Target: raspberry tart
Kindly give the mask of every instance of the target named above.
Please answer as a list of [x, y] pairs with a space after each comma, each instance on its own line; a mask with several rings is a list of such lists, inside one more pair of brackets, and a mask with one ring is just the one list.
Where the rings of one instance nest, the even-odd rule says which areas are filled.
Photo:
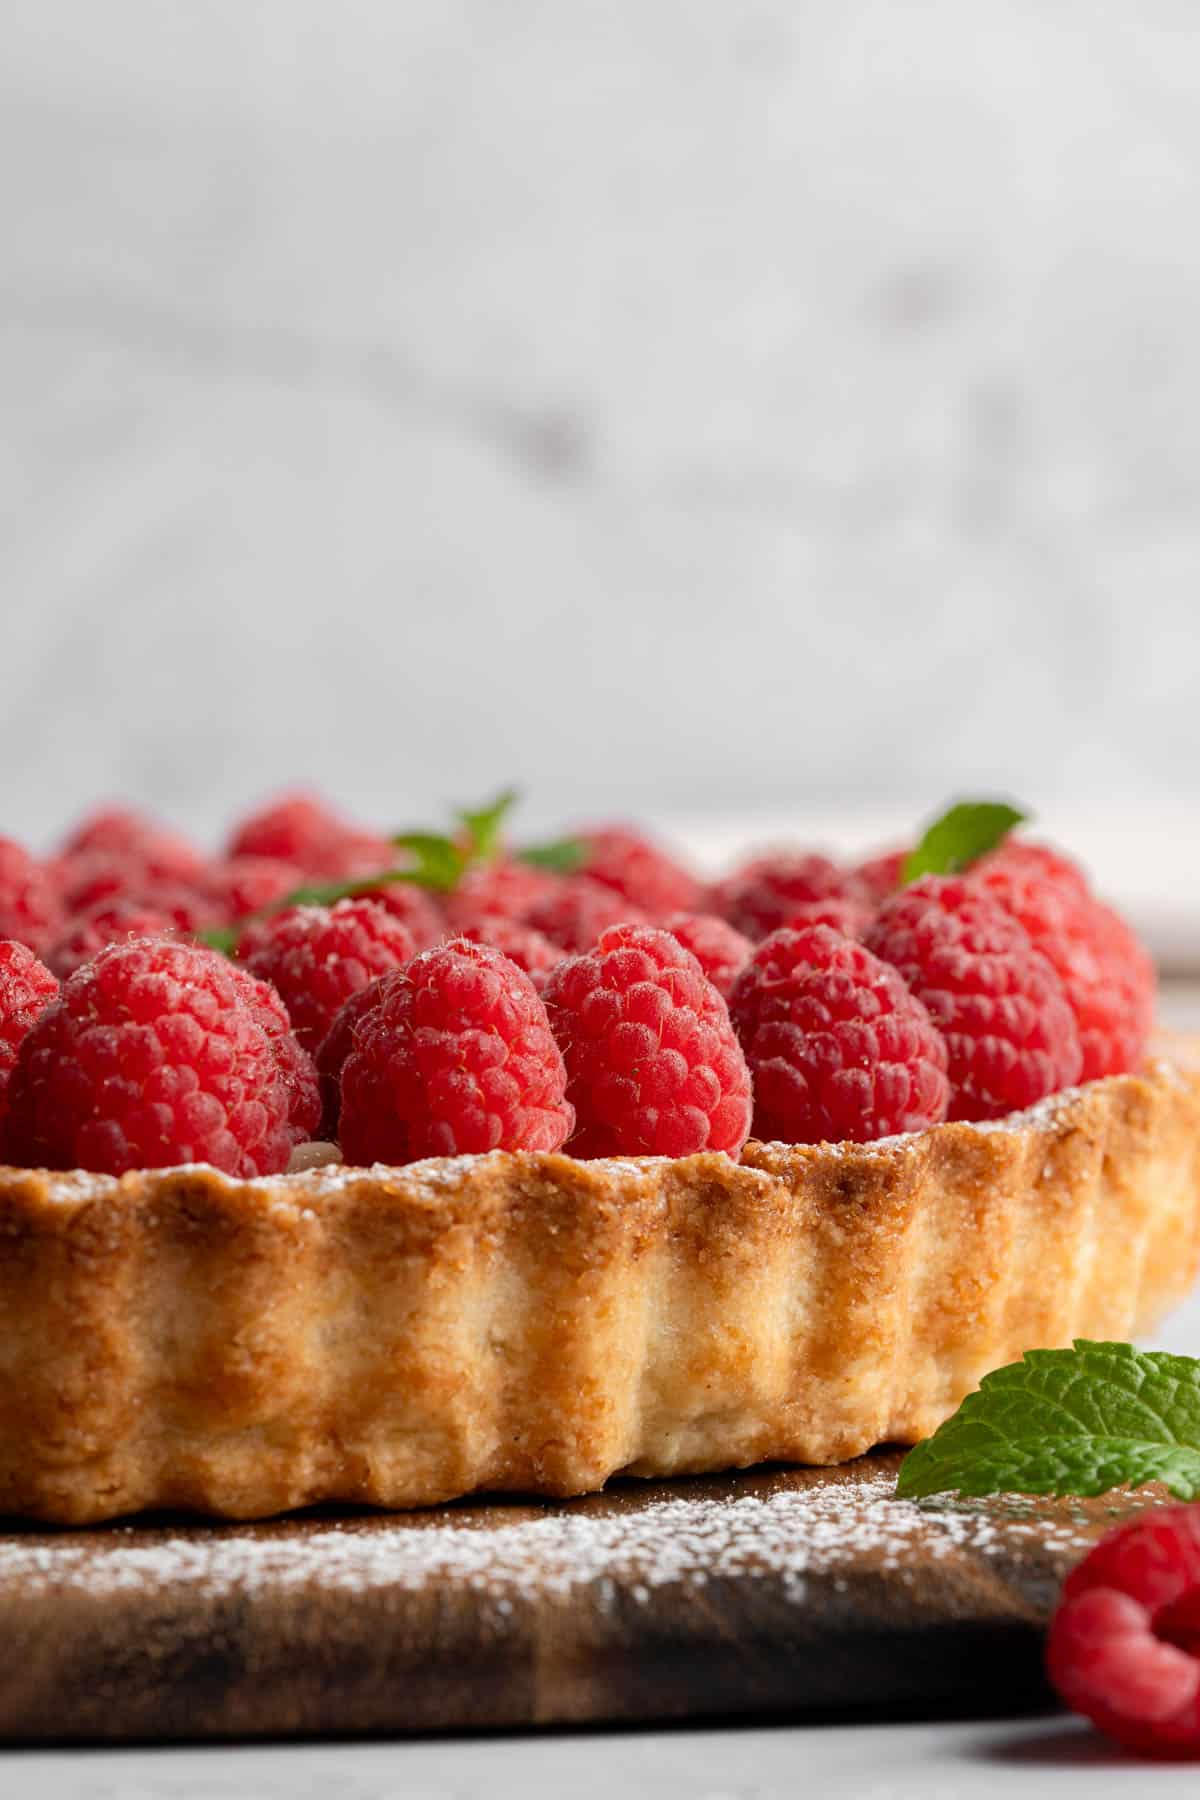
[[[712, 885], [628, 825], [585, 826], [552, 845], [513, 846], [502, 806], [460, 816], [447, 834], [364, 832], [312, 795], [261, 809], [211, 861], [125, 809], [85, 822], [52, 860], [13, 854], [0, 868], [0, 915], [21, 928], [0, 951], [0, 1233], [0, 1512], [80, 1524], [162, 1506], [248, 1519], [324, 1501], [420, 1506], [483, 1489], [563, 1496], [599, 1489], [614, 1473], [663, 1476], [778, 1460], [830, 1463], [932, 1433], [988, 1371], [1034, 1347], [1144, 1333], [1189, 1289], [1200, 1261], [1200, 1056], [1188, 1039], [1152, 1039], [1153, 972], [1137, 941], [1063, 854], [1004, 834], [1017, 815], [989, 805], [953, 809], [912, 850], [846, 869], [806, 848], [766, 852]], [[71, 911], [76, 859], [104, 854], [137, 865], [121, 900], [98, 921]], [[199, 928], [156, 894], [191, 874]], [[389, 892], [420, 894], [420, 933], [393, 907]]]

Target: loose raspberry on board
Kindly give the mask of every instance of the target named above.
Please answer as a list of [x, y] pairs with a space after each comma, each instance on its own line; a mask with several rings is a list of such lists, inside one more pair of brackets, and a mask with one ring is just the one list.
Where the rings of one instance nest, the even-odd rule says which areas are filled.
[[799, 930], [781, 929], [761, 942], [735, 982], [730, 1011], [754, 1079], [754, 1135], [784, 1142], [865, 1141], [928, 1127], [945, 1118], [949, 1101], [947, 1045], [925, 1009], [897, 972], [864, 947], [823, 923]]
[[559, 1149], [571, 1132], [575, 1116], [566, 1096], [566, 1071], [542, 1001], [529, 976], [495, 948], [461, 938], [419, 954], [406, 968], [381, 979], [376, 1005], [353, 1025], [353, 1044], [341, 1070], [340, 1141], [348, 1163], [405, 1163], [422, 1158], [505, 1150], [546, 1152]]
[[1105, 1536], [1067, 1577], [1050, 1629], [1046, 1655], [1048, 1676], [1064, 1703], [1130, 1749], [1167, 1758], [1200, 1758], [1200, 1504], [1155, 1507]]
[[884, 902], [863, 940], [869, 950], [899, 971], [945, 1037], [949, 1054], [950, 1119], [988, 1119], [1022, 1109], [1078, 1081], [1082, 1065], [1079, 1031], [1059, 977], [1017, 921], [968, 877], [926, 876]]
[[654, 1155], [679, 1157], [710, 1149], [738, 1155], [749, 1133], [751, 1114], [750, 1074], [724, 1001], [693, 955], [667, 931], [625, 924], [605, 930], [592, 952], [566, 960], [551, 973], [545, 991], [549, 1015], [570, 1076], [568, 1094], [576, 1109], [577, 1129], [567, 1148], [576, 1156]]

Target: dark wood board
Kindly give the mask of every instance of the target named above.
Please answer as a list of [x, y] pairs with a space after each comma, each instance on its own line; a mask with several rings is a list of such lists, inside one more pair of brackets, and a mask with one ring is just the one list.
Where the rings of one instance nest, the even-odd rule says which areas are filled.
[[626, 1483], [561, 1506], [496, 1499], [406, 1515], [312, 1514], [260, 1524], [218, 1525], [172, 1519], [74, 1532], [8, 1525], [0, 1534], [0, 1739], [10, 1742], [153, 1740], [443, 1730], [781, 1714], [1022, 1709], [1043, 1701], [1040, 1638], [1060, 1578], [1094, 1535], [1148, 1500], [1116, 1496], [1102, 1502], [895, 1502], [890, 1493], [899, 1456], [881, 1453], [837, 1470], [771, 1470], [666, 1483]]

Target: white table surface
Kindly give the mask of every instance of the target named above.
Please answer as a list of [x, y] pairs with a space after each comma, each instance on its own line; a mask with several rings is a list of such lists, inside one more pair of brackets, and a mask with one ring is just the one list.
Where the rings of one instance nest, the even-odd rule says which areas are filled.
[[[1109, 1748], [1086, 1728], [1063, 1716], [1000, 1721], [585, 1732], [403, 1741], [111, 1750], [12, 1751], [0, 1753], [0, 1796], [28, 1795], [40, 1800], [317, 1800], [492, 1800], [512, 1794], [547, 1800], [632, 1800], [679, 1793], [701, 1800], [765, 1800], [802, 1794], [872, 1800], [981, 1800], [1023, 1792], [1100, 1800], [1133, 1795], [1149, 1781], [1154, 1797], [1197, 1793], [1197, 1768], [1148, 1767]], [[1175, 1350], [1200, 1355], [1200, 1295], [1170, 1320], [1156, 1341]], [[1200, 983], [1172, 990], [1161, 1009], [1167, 1024], [1200, 1031]]]

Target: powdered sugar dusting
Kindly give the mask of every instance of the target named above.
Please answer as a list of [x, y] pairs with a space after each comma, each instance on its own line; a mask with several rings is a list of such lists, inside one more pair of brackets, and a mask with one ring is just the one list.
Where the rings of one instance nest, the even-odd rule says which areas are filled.
[[0, 1540], [0, 1588], [77, 1590], [96, 1598], [115, 1593], [192, 1590], [213, 1598], [294, 1591], [314, 1582], [352, 1596], [383, 1590], [402, 1595], [445, 1584], [472, 1592], [502, 1614], [535, 1591], [541, 1601], [565, 1602], [587, 1589], [593, 1605], [652, 1605], [658, 1591], [728, 1579], [773, 1579], [799, 1601], [810, 1577], [832, 1578], [835, 1589], [856, 1571], [898, 1571], [902, 1580], [955, 1555], [1070, 1558], [1082, 1551], [1096, 1528], [1085, 1512], [1050, 1502], [912, 1503], [894, 1499], [894, 1469], [788, 1485], [789, 1477], [758, 1478], [757, 1491], [731, 1497], [668, 1497], [616, 1508], [609, 1497], [539, 1510], [500, 1524], [505, 1509], [449, 1509], [440, 1514], [320, 1521], [299, 1532], [277, 1525], [185, 1530], [121, 1528], [85, 1540], [23, 1535]]

